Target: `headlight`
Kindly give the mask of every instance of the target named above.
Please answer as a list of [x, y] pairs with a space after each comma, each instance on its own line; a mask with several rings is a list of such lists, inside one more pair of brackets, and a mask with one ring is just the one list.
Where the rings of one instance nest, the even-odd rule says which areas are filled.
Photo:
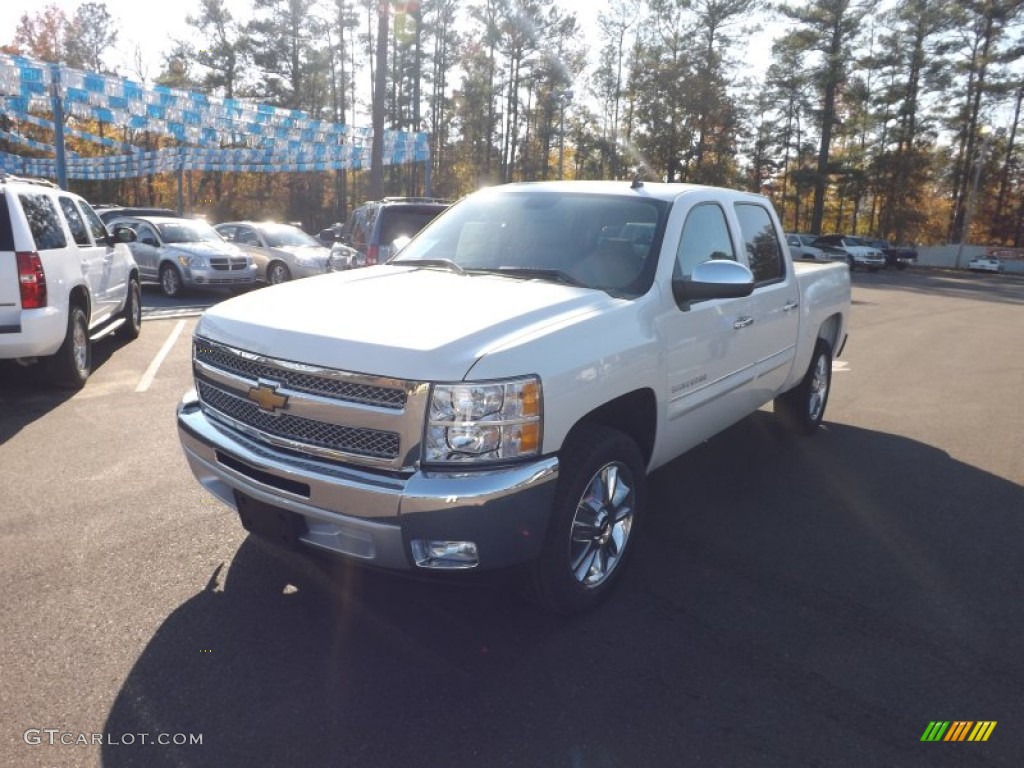
[[424, 462], [460, 462], [500, 461], [539, 455], [542, 435], [541, 386], [539, 377], [532, 377], [498, 382], [447, 384], [436, 384], [432, 387], [424, 448]]
[[203, 257], [184, 254], [178, 255], [178, 261], [181, 266], [201, 269], [206, 267]]

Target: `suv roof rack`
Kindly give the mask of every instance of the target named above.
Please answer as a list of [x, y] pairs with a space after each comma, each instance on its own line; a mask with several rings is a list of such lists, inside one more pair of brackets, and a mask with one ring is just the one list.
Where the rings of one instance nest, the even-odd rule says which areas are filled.
[[0, 169], [0, 182], [17, 182], [35, 184], [51, 188], [60, 189], [59, 185], [49, 180], [41, 178], [19, 176]]

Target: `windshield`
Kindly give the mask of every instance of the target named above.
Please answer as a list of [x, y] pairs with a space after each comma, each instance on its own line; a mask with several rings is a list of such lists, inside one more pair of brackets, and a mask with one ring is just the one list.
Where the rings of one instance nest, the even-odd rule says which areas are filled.
[[602, 195], [543, 190], [503, 190], [499, 188], [471, 196], [432, 223], [390, 263], [405, 264], [414, 261], [451, 262], [467, 272], [503, 272], [521, 279], [550, 279], [630, 295], [645, 293], [652, 283], [668, 203], [623, 195]]
[[269, 247], [308, 246], [316, 246], [320, 245], [313, 237], [294, 227], [283, 225], [276, 226], [265, 226], [259, 227]]
[[182, 220], [172, 223], [160, 223], [156, 224], [163, 241], [169, 244], [199, 242], [224, 242], [223, 238], [208, 224], [204, 222]]

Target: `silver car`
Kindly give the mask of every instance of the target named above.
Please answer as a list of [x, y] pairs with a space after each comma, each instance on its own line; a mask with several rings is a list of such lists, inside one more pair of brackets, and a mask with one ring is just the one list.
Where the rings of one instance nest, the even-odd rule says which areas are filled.
[[241, 248], [254, 259], [258, 270], [258, 279], [269, 284], [278, 284], [292, 279], [321, 274], [327, 271], [327, 263], [330, 251], [311, 236], [294, 226], [279, 223], [242, 221], [219, 224], [215, 228], [227, 241]]
[[136, 236], [129, 246], [138, 265], [141, 281], [157, 282], [168, 297], [178, 296], [186, 288], [225, 287], [246, 288], [255, 284], [257, 270], [252, 258], [236, 247], [228, 243], [207, 222], [189, 219], [156, 217], [121, 217], [112, 220], [107, 227], [116, 233], [119, 228], [130, 228]]

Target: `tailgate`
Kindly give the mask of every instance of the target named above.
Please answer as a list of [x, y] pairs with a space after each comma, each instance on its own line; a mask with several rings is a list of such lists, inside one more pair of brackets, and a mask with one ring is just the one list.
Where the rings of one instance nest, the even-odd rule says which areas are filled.
[[20, 329], [21, 301], [13, 234], [6, 195], [0, 189], [0, 332]]

